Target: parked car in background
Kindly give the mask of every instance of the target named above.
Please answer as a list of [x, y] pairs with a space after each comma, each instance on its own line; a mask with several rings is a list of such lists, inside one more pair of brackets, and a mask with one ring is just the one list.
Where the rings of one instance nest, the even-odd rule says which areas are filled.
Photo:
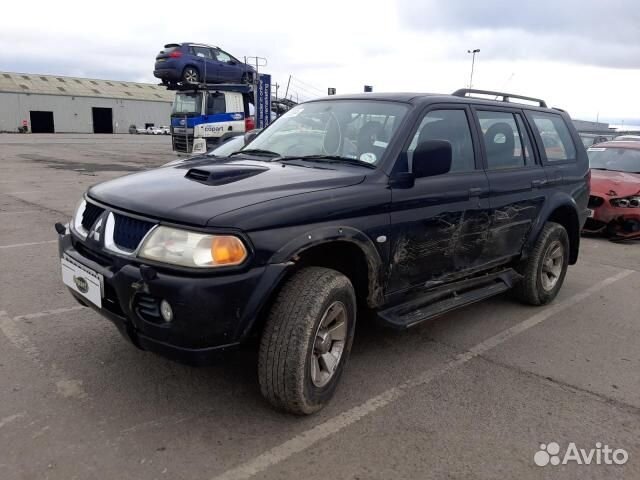
[[157, 54], [153, 75], [161, 80], [163, 84], [169, 84], [181, 82], [193, 84], [202, 83], [252, 83], [256, 70], [218, 47], [194, 43], [169, 43]]
[[583, 230], [588, 233], [605, 233], [615, 240], [619, 239], [640, 238], [640, 142], [615, 140], [592, 147], [588, 150], [591, 172], [591, 192], [589, 200], [589, 217]]
[[636, 141], [640, 142], [640, 135], [623, 135], [614, 138], [615, 141]]
[[155, 135], [169, 135], [170, 133], [170, 128], [167, 126], [163, 126], [155, 127], [155, 126], [149, 128], [147, 133]]
[[137, 134], [146, 134], [150, 133], [150, 128], [152, 128], [153, 127], [149, 127], [147, 128], [137, 128], [136, 131]]
[[134, 124], [130, 125], [128, 130], [129, 134], [137, 134], [137, 128]]
[[614, 137], [596, 134], [582, 133], [578, 133], [585, 148], [589, 148], [593, 145], [611, 140]]

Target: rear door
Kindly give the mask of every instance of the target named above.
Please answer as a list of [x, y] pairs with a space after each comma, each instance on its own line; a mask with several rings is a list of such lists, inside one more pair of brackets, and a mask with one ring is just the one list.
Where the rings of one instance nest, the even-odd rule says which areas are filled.
[[452, 145], [453, 159], [451, 171], [447, 174], [417, 179], [412, 187], [402, 186], [392, 187], [392, 204], [391, 221], [393, 233], [391, 247], [392, 251], [388, 290], [391, 294], [413, 287], [419, 287], [450, 280], [462, 275], [482, 261], [488, 226], [488, 181], [476, 153], [479, 148], [474, 130], [470, 128], [471, 111], [466, 105], [456, 104], [433, 105], [426, 110], [413, 135], [411, 141], [400, 156], [392, 174], [392, 186], [394, 176], [412, 170], [412, 154], [419, 142], [436, 139], [448, 141]]
[[205, 82], [215, 82], [220, 81], [219, 74], [220, 74], [217, 62], [213, 56], [211, 49], [207, 47], [195, 45], [191, 47], [200, 75], [200, 78]]
[[486, 258], [493, 264], [501, 264], [520, 254], [526, 239], [544, 204], [547, 186], [547, 175], [533, 146], [530, 129], [521, 110], [496, 107], [476, 107], [474, 110], [481, 139], [484, 166], [489, 183], [490, 222]]

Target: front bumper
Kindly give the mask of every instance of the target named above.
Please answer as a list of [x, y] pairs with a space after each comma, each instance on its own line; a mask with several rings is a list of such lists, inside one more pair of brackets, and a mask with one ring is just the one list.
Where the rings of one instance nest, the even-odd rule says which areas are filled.
[[[59, 254], [67, 256], [104, 276], [102, 308], [98, 308], [79, 294], [71, 290], [72, 295], [82, 304], [91, 307], [114, 323], [123, 335], [138, 347], [184, 363], [202, 365], [210, 364], [220, 352], [237, 346], [249, 337], [256, 318], [286, 269], [284, 264], [261, 266], [238, 272], [214, 275], [190, 274], [157, 269], [157, 276], [152, 280], [144, 281], [140, 271], [140, 265], [132, 260], [107, 255], [89, 249], [70, 234], [59, 235]], [[165, 322], [162, 317], [151, 314], [153, 302], [158, 305], [162, 299], [167, 300], [173, 309], [174, 317], [171, 322]]]
[[583, 229], [586, 233], [595, 233], [606, 232], [616, 237], [623, 238], [635, 238], [640, 237], [640, 208], [627, 208], [612, 206], [609, 198], [592, 194], [589, 203], [589, 207], [593, 212], [591, 217], [587, 219]]

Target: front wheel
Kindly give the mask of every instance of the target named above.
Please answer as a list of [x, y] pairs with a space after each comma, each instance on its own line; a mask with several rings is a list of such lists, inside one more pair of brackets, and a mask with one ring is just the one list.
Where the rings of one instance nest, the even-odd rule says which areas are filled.
[[318, 267], [307, 267], [294, 274], [284, 285], [271, 309], [262, 336], [259, 353], [258, 375], [262, 394], [274, 407], [299, 415], [314, 413], [324, 407], [332, 397], [349, 356], [354, 336], [356, 315], [356, 298], [352, 284], [346, 276], [334, 270]]
[[514, 294], [519, 300], [532, 305], [543, 305], [552, 301], [557, 295], [562, 285], [567, 272], [570, 246], [567, 232], [563, 226], [554, 222], [547, 222], [526, 262], [522, 266], [521, 271], [523, 278], [514, 288]]

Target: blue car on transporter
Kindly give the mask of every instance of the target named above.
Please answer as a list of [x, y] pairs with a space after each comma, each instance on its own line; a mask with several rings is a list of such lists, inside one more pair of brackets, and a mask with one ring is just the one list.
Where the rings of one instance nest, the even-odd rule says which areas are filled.
[[255, 74], [255, 69], [217, 47], [195, 43], [186, 42], [184, 43], [172, 43], [165, 45], [156, 57], [154, 69], [154, 76], [166, 84], [182, 82], [187, 83], [251, 83]]

